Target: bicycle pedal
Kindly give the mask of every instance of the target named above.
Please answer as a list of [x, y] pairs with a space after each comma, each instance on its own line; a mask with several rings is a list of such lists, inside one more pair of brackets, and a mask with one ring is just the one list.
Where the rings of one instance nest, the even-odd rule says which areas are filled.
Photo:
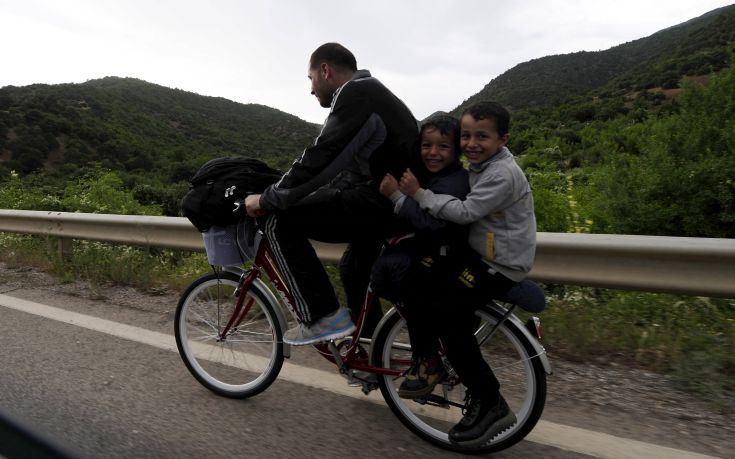
[[372, 385], [377, 387], [377, 376], [376, 374], [363, 371], [353, 371], [346, 375], [348, 382], [349, 387], [358, 387], [366, 385]]
[[450, 404], [445, 398], [432, 394], [427, 395], [413, 399], [412, 400], [422, 405], [427, 405], [446, 409], [450, 409]]
[[362, 385], [362, 390], [363, 394], [367, 395], [371, 392], [378, 389], [378, 384], [366, 383]]

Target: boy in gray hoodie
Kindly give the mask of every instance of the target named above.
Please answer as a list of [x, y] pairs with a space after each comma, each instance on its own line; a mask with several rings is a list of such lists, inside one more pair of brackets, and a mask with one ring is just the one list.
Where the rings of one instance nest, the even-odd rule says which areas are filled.
[[488, 364], [483, 359], [473, 333], [475, 323], [474, 310], [492, 298], [500, 298], [530, 271], [535, 254], [536, 226], [531, 189], [523, 172], [506, 146], [509, 136], [510, 115], [505, 108], [495, 102], [480, 102], [466, 109], [461, 118], [460, 148], [470, 164], [469, 173], [470, 192], [464, 199], [448, 195], [441, 195], [420, 187], [415, 176], [408, 169], [401, 178], [398, 190], [413, 199], [433, 216], [460, 224], [469, 224], [469, 249], [457, 251], [437, 260], [435, 267], [428, 271], [427, 285], [439, 286], [419, 299], [427, 307], [427, 313], [442, 320], [439, 334], [449, 361], [467, 388], [467, 403], [464, 418], [448, 432], [450, 441], [467, 446], [481, 446], [515, 423], [517, 419], [501, 395], [499, 384]]

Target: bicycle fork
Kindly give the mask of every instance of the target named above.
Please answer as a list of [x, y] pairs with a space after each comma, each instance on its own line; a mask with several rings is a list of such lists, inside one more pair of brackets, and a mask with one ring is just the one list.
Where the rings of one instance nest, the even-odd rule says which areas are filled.
[[[251, 296], [240, 294], [243, 292], [247, 292], [253, 282], [259, 275], [259, 272], [256, 268], [242, 273], [240, 284], [233, 294], [237, 297], [236, 306], [227, 323], [217, 337], [218, 342], [226, 340], [228, 335], [237, 331], [237, 328], [249, 311], [255, 299]], [[247, 296], [247, 303], [245, 300]]]

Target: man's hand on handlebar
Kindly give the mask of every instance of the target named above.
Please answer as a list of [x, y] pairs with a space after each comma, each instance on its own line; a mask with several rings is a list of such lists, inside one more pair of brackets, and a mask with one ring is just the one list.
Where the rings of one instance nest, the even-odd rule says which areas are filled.
[[264, 216], [266, 212], [260, 208], [260, 200], [261, 194], [251, 194], [246, 197], [245, 202], [246, 211], [249, 216], [254, 217], [259, 217]]

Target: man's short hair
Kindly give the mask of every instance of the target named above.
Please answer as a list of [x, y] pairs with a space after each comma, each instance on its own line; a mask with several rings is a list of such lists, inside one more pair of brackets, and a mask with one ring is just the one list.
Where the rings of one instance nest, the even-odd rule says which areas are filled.
[[471, 116], [476, 120], [480, 120], [487, 119], [494, 120], [499, 135], [502, 136], [509, 132], [510, 124], [510, 114], [507, 109], [497, 102], [486, 101], [482, 101], [471, 105], [463, 111], [462, 116], [469, 114]]
[[334, 67], [345, 70], [349, 70], [353, 72], [357, 71], [357, 66], [355, 56], [345, 47], [338, 43], [325, 43], [317, 48], [312, 54], [310, 60], [310, 70], [318, 66], [322, 63], [327, 63]]

